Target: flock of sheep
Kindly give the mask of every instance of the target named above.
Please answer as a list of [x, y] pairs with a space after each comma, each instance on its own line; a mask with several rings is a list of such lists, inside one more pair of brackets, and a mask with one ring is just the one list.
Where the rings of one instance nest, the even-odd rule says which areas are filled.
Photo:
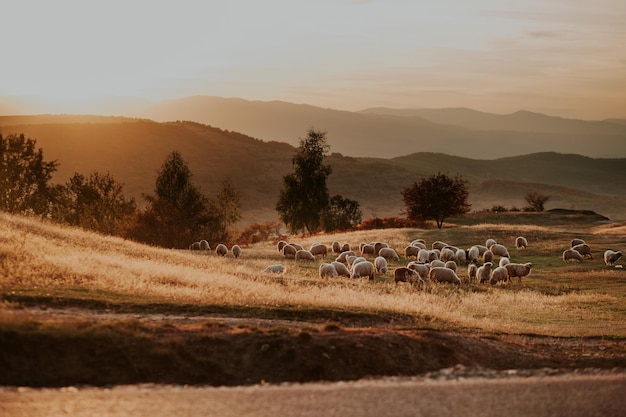
[[[188, 247], [192, 251], [211, 252], [211, 248], [207, 240], [201, 240], [193, 243]], [[225, 256], [228, 254], [229, 250], [227, 246], [223, 244], [218, 244], [215, 249], [216, 255], [221, 256]], [[235, 258], [239, 258], [242, 252], [242, 248], [236, 244], [231, 247], [230, 251]]]
[[[591, 248], [584, 240], [577, 238], [570, 242], [571, 247], [564, 250], [562, 257], [565, 263], [572, 261], [582, 263], [586, 258], [593, 259]], [[616, 262], [622, 257], [622, 251], [614, 251], [608, 248], [604, 253], [604, 261], [606, 266], [615, 266]]]

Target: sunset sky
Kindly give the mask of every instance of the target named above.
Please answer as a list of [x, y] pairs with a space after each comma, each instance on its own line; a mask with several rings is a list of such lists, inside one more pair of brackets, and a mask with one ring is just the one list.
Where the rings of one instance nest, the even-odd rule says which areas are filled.
[[59, 110], [78, 109], [90, 100], [112, 97], [158, 100], [195, 95], [209, 95], [260, 100], [281, 100], [347, 110], [359, 110], [367, 107], [420, 108], [465, 107], [496, 113], [509, 113], [523, 109], [566, 117], [597, 119], [626, 116], [626, 4], [625, 0], [329, 0], [307, 1], [296, 0], [160, 1], [137, 0], [81, 1], [60, 0], [54, 1], [11, 0], [2, 2], [0, 96], [37, 96], [59, 105]]

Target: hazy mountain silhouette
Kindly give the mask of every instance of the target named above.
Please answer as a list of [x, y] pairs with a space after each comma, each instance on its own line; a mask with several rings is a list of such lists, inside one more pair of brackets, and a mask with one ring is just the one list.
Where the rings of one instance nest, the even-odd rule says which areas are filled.
[[[23, 133], [37, 140], [37, 145], [43, 149], [45, 160], [57, 160], [60, 165], [53, 181], [64, 183], [75, 172], [87, 174], [93, 171], [108, 172], [125, 186], [125, 192], [142, 203], [142, 194], [152, 194], [157, 172], [171, 150], [178, 150], [188, 162], [194, 175], [193, 180], [211, 197], [219, 190], [222, 180], [229, 177], [242, 195], [242, 209], [246, 222], [276, 219], [274, 208], [284, 175], [293, 171], [291, 161], [296, 148], [286, 143], [260, 140], [238, 133], [191, 122], [175, 122], [159, 123], [148, 120], [111, 117], [65, 115], [61, 116], [38, 116], [0, 117], [0, 131], [4, 135], [11, 133]], [[546, 207], [590, 209], [617, 219], [626, 219], [626, 188], [618, 185], [626, 183], [626, 159], [598, 159], [572, 154], [546, 152], [489, 160], [481, 160], [438, 153], [420, 152], [393, 158], [362, 158], [333, 153], [327, 159], [333, 170], [328, 182], [330, 192], [359, 201], [366, 217], [399, 215], [403, 208], [400, 191], [422, 177], [439, 172], [462, 176], [470, 182], [470, 201], [475, 209], [489, 208], [497, 204], [521, 208], [525, 205], [524, 196], [527, 191], [538, 191], [552, 196]]]

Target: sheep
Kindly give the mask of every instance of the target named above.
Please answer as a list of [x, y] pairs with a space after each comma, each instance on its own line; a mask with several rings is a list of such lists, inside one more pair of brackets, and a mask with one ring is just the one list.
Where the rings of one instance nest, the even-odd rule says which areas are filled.
[[341, 244], [337, 241], [335, 241], [331, 243], [333, 253], [338, 254], [341, 252]]
[[335, 260], [342, 263], [347, 264], [347, 259], [345, 259], [349, 256], [354, 256], [356, 255], [354, 251], [349, 250], [347, 251], [343, 251]]
[[532, 268], [532, 263], [528, 262], [524, 264], [518, 263], [509, 263], [503, 266], [507, 271], [509, 279], [512, 278], [517, 277], [519, 282], [521, 283], [523, 277], [529, 276], [531, 272]]
[[360, 262], [366, 261], [366, 258], [362, 257], [353, 256], [349, 256], [348, 258], [347, 256], [348, 267], [351, 268], [356, 264]]
[[242, 250], [240, 246], [236, 244], [231, 247], [231, 251], [233, 255], [235, 258], [239, 258], [241, 256]]
[[383, 242], [374, 242], [372, 243], [374, 246], [374, 252], [375, 254], [379, 254], [380, 250], [383, 248], [389, 248], [389, 246], [387, 243]]
[[387, 259], [388, 260], [399, 261], [399, 257], [395, 250], [391, 248], [387, 247], [384, 247], [379, 250], [378, 255], [383, 257]]
[[495, 243], [497, 244], [492, 245], [489, 250], [493, 253], [494, 256], [504, 257], [511, 258], [507, 249], [504, 245]]
[[490, 280], [491, 276], [492, 264], [491, 262], [487, 262], [482, 265], [482, 266], [478, 268], [476, 274], [476, 278], [478, 279], [479, 283], [483, 284]]
[[370, 281], [374, 279], [375, 268], [373, 263], [369, 261], [363, 261], [365, 262], [360, 262], [354, 265], [350, 277], [353, 278], [368, 277]]
[[426, 249], [421, 249], [418, 251], [417, 262], [424, 263], [428, 262], [429, 260], [429, 255], [430, 251]]
[[381, 256], [379, 256], [375, 258], [374, 262], [376, 270], [379, 273], [385, 274], [388, 270], [388, 266], [387, 259]]
[[414, 256], [417, 260], [419, 253], [419, 251], [423, 248], [421, 248], [417, 246], [410, 245], [406, 247], [405, 248], [405, 258], [410, 258]]
[[477, 263], [480, 256], [481, 256], [479, 247], [475, 245], [471, 247], [470, 248], [467, 253], [467, 262], [470, 263]]
[[503, 257], [499, 260], [499, 264], [498, 266], [502, 267], [510, 263], [511, 262], [509, 258]]
[[301, 245], [297, 243], [291, 243], [289, 244], [296, 248], [296, 250], [304, 250], [304, 247]]
[[338, 276], [338, 273], [336, 269], [332, 264], [328, 263], [321, 263], [319, 267], [319, 274], [320, 278], [323, 278], [334, 277]]
[[468, 265], [468, 269], [467, 274], [468, 272], [468, 278], [469, 282], [473, 282], [477, 280], [477, 272], [478, 268], [476, 264], [472, 263], [471, 263], [469, 264]]
[[451, 269], [456, 272], [457, 268], [457, 265], [455, 261], [451, 260], [446, 262], [445, 263], [445, 267]]
[[271, 265], [267, 267], [262, 271], [265, 273], [270, 273], [283, 274], [285, 273], [287, 269], [284, 265], [280, 264], [275, 264], [277, 265]]
[[199, 242], [194, 242], [189, 246], [189, 250], [192, 251], [196, 250], [200, 250], [200, 242], [198, 241]]
[[344, 243], [341, 247], [341, 252], [343, 252], [350, 251], [351, 249], [350, 244], [348, 243]]
[[226, 256], [227, 252], [228, 254], [228, 249], [226, 245], [222, 244], [218, 244], [215, 250], [216, 254], [217, 255], [222, 256]]
[[200, 243], [200, 250], [205, 251], [210, 251], [211, 249], [209, 244], [208, 241], [203, 239], [204, 240], [200, 240], [199, 245]]
[[485, 243], [485, 247], [488, 249], [493, 245], [497, 243], [498, 242], [494, 239], [490, 238], [488, 239], [487, 239]]
[[283, 250], [284, 246], [288, 245], [288, 242], [284, 241], [285, 240], [280, 240], [277, 244], [277, 248], [279, 253], [283, 254]]
[[438, 250], [430, 250], [428, 254], [428, 261], [440, 260], [440, 251]]
[[483, 254], [482, 259], [483, 257], [483, 263], [493, 262], [493, 253], [490, 251], [492, 250], [486, 250]]
[[434, 282], [450, 283], [461, 286], [461, 280], [452, 269], [447, 268], [443, 267], [435, 267], [430, 270], [429, 275], [429, 279]]
[[605, 265], [608, 266], [613, 266], [622, 256], [622, 252], [620, 251], [614, 251], [609, 249], [605, 251], [604, 256]]
[[410, 245], [413, 246], [423, 249], [427, 249], [425, 242], [421, 239], [419, 239], [411, 242]]
[[518, 236], [515, 241], [516, 248], [519, 249], [526, 249], [528, 245], [527, 239], [526, 238], [522, 236]]
[[455, 251], [449, 248], [445, 248], [441, 250], [441, 252], [440, 259], [445, 262], [449, 261], [454, 259], [455, 255]]
[[428, 264], [430, 269], [434, 268], [435, 267], [440, 267], [444, 268], [445, 266], [445, 262], [437, 259], [437, 260], [432, 261]]
[[583, 239], [577, 238], [573, 238], [570, 243], [570, 247], [572, 248], [577, 245], [581, 244], [585, 244], [586, 243]]
[[369, 255], [374, 256], [375, 256], [375, 249], [374, 245], [370, 244], [366, 244], [362, 246], [361, 251], [361, 256]]
[[284, 257], [294, 257], [297, 252], [297, 251], [296, 247], [291, 244], [286, 244], [288, 245], [283, 246], [282, 251]]
[[429, 265], [425, 264], [418, 263], [414, 261], [411, 261], [407, 266], [408, 268], [413, 270], [419, 273], [420, 277], [424, 278], [428, 276], [430, 269]]
[[454, 260], [459, 265], [463, 265], [467, 264], [467, 253], [465, 250], [461, 249], [457, 249]]
[[588, 256], [591, 259], [593, 259], [590, 246], [584, 243], [582, 244], [578, 244], [571, 248], [577, 251], [584, 257]]
[[432, 249], [436, 249], [441, 250], [447, 246], [450, 246], [446, 243], [441, 241], [436, 241], [431, 244]]
[[335, 268], [337, 272], [340, 276], [350, 277], [350, 272], [344, 263], [336, 261], [331, 262], [331, 263]]
[[425, 285], [424, 280], [420, 277], [419, 273], [409, 268], [405, 267], [397, 267], [394, 272], [394, 278], [396, 286], [400, 282], [406, 282], [412, 284], [417, 284], [421, 289]]
[[496, 267], [498, 268], [494, 269], [491, 275], [490, 283], [491, 285], [495, 285], [499, 282], [504, 281], [510, 281], [510, 279], [506, 267]]
[[483, 255], [488, 249], [486, 246], [477, 244], [478, 245], [474, 245], [479, 251], [479, 257], [482, 257]]
[[326, 258], [328, 250], [327, 246], [323, 244], [316, 244], [318, 245], [314, 245], [310, 248], [310, 252], [315, 256], [320, 255], [324, 258]]
[[583, 262], [584, 258], [578, 251], [570, 248], [571, 249], [567, 249], [562, 253], [562, 257], [563, 261], [567, 263], [569, 261]]
[[297, 251], [295, 255], [295, 259], [296, 261], [300, 260], [313, 261], [315, 260], [315, 256], [308, 250], [302, 249]]

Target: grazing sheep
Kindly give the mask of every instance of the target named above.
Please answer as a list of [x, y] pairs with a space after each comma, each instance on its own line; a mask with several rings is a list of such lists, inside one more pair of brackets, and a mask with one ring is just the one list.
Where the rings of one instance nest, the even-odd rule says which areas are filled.
[[455, 255], [455, 251], [449, 248], [445, 248], [441, 250], [441, 253], [439, 258], [443, 261], [446, 262], [454, 259]]
[[281, 264], [277, 264], [275, 265], [271, 265], [267, 267], [262, 271], [265, 273], [271, 273], [284, 274], [287, 270], [285, 266]]
[[487, 249], [490, 249], [491, 246], [497, 243], [498, 242], [494, 239], [490, 238], [486, 240], [485, 245]]
[[284, 241], [285, 240], [280, 240], [277, 244], [277, 248], [279, 253], [283, 254], [283, 249], [287, 244], [288, 246], [288, 242]]
[[235, 258], [239, 258], [241, 256], [242, 250], [240, 246], [235, 244], [235, 245], [232, 246], [231, 251], [233, 255]]
[[284, 257], [294, 257], [297, 252], [297, 251], [296, 247], [291, 244], [287, 244], [282, 248], [282, 252]]
[[475, 245], [471, 247], [470, 248], [467, 253], [467, 262], [470, 263], [477, 263], [481, 255], [479, 247]]
[[228, 249], [226, 245], [222, 244], [218, 244], [215, 251], [216, 253], [216, 255], [222, 256], [226, 256], [228, 252]]
[[498, 267], [492, 272], [490, 282], [491, 285], [495, 285], [499, 282], [506, 281], [510, 281], [510, 279], [506, 267]]
[[405, 267], [397, 267], [394, 272], [394, 278], [396, 286], [400, 282], [406, 282], [414, 285], [417, 284], [421, 289], [425, 285], [424, 280], [420, 277], [419, 273], [409, 268]]
[[479, 257], [482, 257], [483, 255], [488, 249], [486, 246], [482, 245], [474, 245], [479, 251]]
[[360, 262], [354, 265], [353, 269], [352, 267], [351, 278], [367, 277], [371, 280], [374, 280], [375, 268], [373, 263], [369, 261], [363, 261], [365, 262]]
[[332, 249], [333, 253], [338, 254], [341, 252], [341, 246], [339, 242], [337, 241], [333, 241], [331, 247], [332, 245]]
[[504, 257], [511, 258], [507, 249], [504, 245], [496, 243], [490, 247], [490, 251], [492, 252], [494, 256]]
[[430, 270], [429, 274], [429, 278], [432, 282], [436, 282], [449, 283], [457, 285], [461, 285], [461, 280], [452, 269], [447, 268], [443, 267], [435, 267]]
[[419, 253], [422, 248], [421, 248], [417, 246], [410, 245], [406, 247], [405, 248], [405, 258], [409, 259], [410, 258], [414, 256], [417, 261]]
[[189, 250], [192, 251], [196, 250], [200, 250], [200, 242], [198, 241], [199, 242], [194, 242], [189, 246]]
[[289, 244], [296, 248], [296, 250], [304, 250], [304, 247], [302, 245], [295, 243], [291, 243]]
[[199, 242], [200, 246], [200, 250], [205, 251], [210, 251], [211, 249], [209, 244], [207, 240], [202, 240]]
[[577, 245], [581, 244], [585, 244], [586, 243], [583, 239], [577, 238], [573, 238], [570, 243], [570, 247], [572, 247], [572, 248]]
[[604, 254], [604, 257], [605, 265], [609, 266], [613, 266], [622, 256], [622, 252], [620, 251], [606, 250]]
[[583, 262], [584, 258], [577, 250], [571, 249], [567, 249], [563, 252], [562, 257], [563, 261], [567, 263], [567, 262], [572, 260], [578, 262]]
[[376, 270], [379, 273], [385, 274], [388, 270], [388, 266], [387, 259], [381, 256], [379, 256], [375, 258], [374, 262]]
[[327, 246], [323, 244], [318, 244], [316, 245], [315, 245], [310, 248], [310, 252], [315, 256], [320, 255], [325, 258], [326, 258], [328, 250]]
[[375, 256], [375, 249], [374, 245], [370, 244], [366, 244], [362, 246], [361, 251], [361, 256], [365, 256], [368, 255]]
[[428, 261], [433, 262], [431, 261], [440, 260], [440, 251], [438, 250], [430, 250], [428, 254]]
[[350, 272], [344, 263], [336, 261], [331, 262], [331, 263], [335, 268], [337, 272], [340, 276], [350, 277]]
[[375, 254], [378, 254], [382, 248], [389, 248], [389, 246], [387, 243], [383, 242], [375, 242], [371, 243], [374, 245], [374, 250]]
[[465, 250], [461, 249], [457, 249], [455, 254], [454, 261], [459, 265], [463, 265], [467, 264], [467, 253]]
[[517, 277], [519, 282], [521, 283], [523, 277], [529, 276], [531, 272], [532, 268], [532, 263], [528, 262], [524, 264], [518, 263], [509, 263], [503, 266], [508, 272], [509, 279]]
[[342, 263], [347, 264], [347, 257], [350, 256], [356, 256], [356, 255], [353, 251], [349, 250], [347, 251], [341, 252], [341, 253], [335, 260]]
[[348, 266], [349, 268], [353, 268], [355, 264], [359, 263], [360, 262], [366, 261], [366, 258], [362, 257], [349, 257], [347, 258], [348, 262]]
[[493, 262], [493, 253], [490, 251], [492, 250], [486, 250], [483, 254], [482, 259], [483, 257], [483, 263]]
[[447, 243], [440, 241], [436, 241], [431, 244], [432, 249], [436, 249], [441, 250], [446, 247], [449, 246]]
[[469, 282], [475, 282], [477, 279], [477, 272], [478, 268], [476, 264], [472, 263], [471, 263], [469, 264], [468, 265], [468, 269], [467, 274], [468, 272], [468, 278]]
[[428, 263], [430, 269], [434, 268], [435, 267], [440, 267], [445, 268], [445, 262], [441, 260], [437, 259], [438, 260], [434, 260]]
[[319, 267], [319, 274], [320, 278], [323, 278], [334, 277], [338, 276], [338, 273], [336, 269], [332, 264], [328, 263], [321, 263]]
[[388, 260], [399, 261], [399, 257], [395, 250], [391, 248], [387, 247], [384, 247], [379, 250], [378, 255], [383, 257]]
[[414, 261], [411, 261], [407, 266], [408, 268], [418, 272], [419, 276], [423, 278], [429, 277], [428, 276], [430, 269], [429, 265], [425, 264], [418, 263]]
[[315, 256], [308, 250], [302, 249], [297, 251], [295, 255], [295, 259], [296, 261], [300, 260], [313, 261], [315, 260]]
[[421, 249], [418, 251], [417, 262], [424, 263], [428, 262], [429, 260], [429, 255], [430, 251], [426, 249]]
[[349, 243], [344, 243], [341, 248], [341, 252], [351, 251], [351, 248]]
[[427, 247], [425, 243], [422, 239], [418, 239], [411, 242], [410, 245], [413, 246], [423, 249], [427, 249]]
[[445, 263], [445, 267], [451, 269], [456, 272], [457, 268], [457, 265], [455, 261], [451, 260], [446, 262]]
[[591, 259], [593, 259], [590, 246], [584, 243], [582, 244], [578, 244], [571, 248], [579, 252], [583, 257], [587, 257], [587, 256]]
[[516, 238], [515, 243], [517, 249], [523, 249], [527, 248], [528, 244], [526, 237], [520, 236]]
[[489, 281], [491, 277], [492, 264], [491, 262], [487, 262], [477, 269], [476, 276], [479, 282], [479, 283], [483, 284]]
[[499, 266], [502, 267], [510, 263], [510, 259], [505, 257], [502, 257], [499, 261]]

